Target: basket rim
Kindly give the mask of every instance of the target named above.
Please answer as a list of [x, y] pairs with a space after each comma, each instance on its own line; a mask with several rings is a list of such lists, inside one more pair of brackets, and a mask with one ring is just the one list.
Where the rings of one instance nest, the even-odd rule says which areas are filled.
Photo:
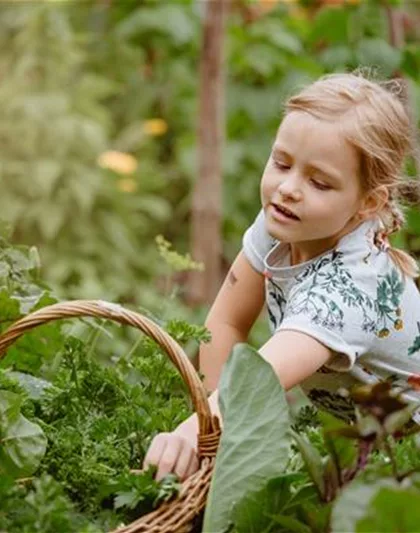
[[[209, 436], [221, 433], [218, 418], [212, 415], [206, 392], [196, 370], [182, 348], [173, 338], [151, 319], [135, 311], [130, 310], [118, 304], [101, 300], [70, 300], [49, 305], [30, 313], [15, 322], [0, 335], [0, 360], [6, 353], [8, 348], [27, 332], [41, 325], [57, 320], [80, 317], [91, 317], [102, 318], [137, 328], [150, 337], [163, 349], [179, 372], [187, 388], [192, 400], [194, 410], [198, 418], [198, 443]], [[199, 457], [210, 455], [214, 457], [214, 451], [210, 450], [208, 454], [198, 444], [198, 451]]]

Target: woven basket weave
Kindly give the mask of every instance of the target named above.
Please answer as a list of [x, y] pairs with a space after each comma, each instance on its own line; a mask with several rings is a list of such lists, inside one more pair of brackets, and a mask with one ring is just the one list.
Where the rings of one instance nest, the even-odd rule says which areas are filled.
[[194, 409], [198, 417], [199, 430], [198, 437], [198, 454], [200, 465], [199, 470], [184, 482], [178, 496], [171, 501], [163, 504], [157, 509], [126, 526], [119, 528], [117, 533], [184, 533], [191, 529], [193, 520], [205, 506], [217, 449], [220, 438], [220, 426], [217, 417], [212, 416], [204, 388], [192, 364], [182, 349], [175, 340], [152, 321], [138, 313], [126, 309], [118, 305], [102, 301], [77, 300], [48, 306], [30, 314], [16, 322], [0, 336], [0, 358], [4, 356], [8, 347], [27, 331], [51, 321], [76, 317], [96, 317], [110, 320], [137, 328], [149, 336], [163, 348], [180, 373], [187, 387], [192, 399]]

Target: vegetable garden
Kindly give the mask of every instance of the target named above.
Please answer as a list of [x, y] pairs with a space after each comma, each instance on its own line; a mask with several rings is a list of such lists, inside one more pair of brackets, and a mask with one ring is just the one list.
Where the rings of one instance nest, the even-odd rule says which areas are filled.
[[[103, 320], [84, 319], [78, 327], [67, 321], [49, 323], [30, 331], [8, 350], [2, 361], [0, 380], [1, 450], [0, 521], [3, 532], [95, 532], [115, 530], [177, 496], [181, 486], [175, 475], [170, 475], [157, 483], [153, 477], [153, 468], [139, 473], [139, 468], [151, 437], [159, 431], [174, 429], [192, 410], [185, 387], [179, 375], [156, 344], [148, 337], [140, 336], [131, 352], [116, 356], [112, 346], [122, 332], [105, 333]], [[308, 405], [289, 407], [283, 390], [270, 366], [249, 345], [237, 345], [226, 366], [219, 386], [224, 425], [202, 530], [199, 518], [194, 525], [197, 531], [337, 532], [350, 531], [415, 531], [420, 521], [420, 457], [416, 426], [408, 424], [414, 407], [395, 397], [386, 383], [352, 392], [359, 409], [357, 423], [349, 425]], [[53, 296], [37, 279], [37, 264], [31, 249], [10, 246], [3, 238], [1, 249], [1, 310], [6, 323], [27, 312], [55, 302]], [[206, 328], [172, 320], [162, 325], [173, 338], [184, 344], [188, 341], [206, 342]], [[109, 347], [105, 350], [97, 342], [100, 335], [106, 335]]]
[[[203, 265], [177, 250], [189, 250], [188, 229], [192, 216], [190, 202], [196, 171], [197, 62], [203, 13], [201, 2], [91, 2], [78, 6], [56, 2], [10, 3], [0, 7], [0, 95], [0, 133], [3, 140], [0, 186], [3, 207], [0, 246], [0, 333], [26, 314], [67, 299], [107, 300], [141, 312], [165, 330], [193, 360], [199, 344], [210, 339], [202, 323], [208, 302], [192, 308], [187, 298], [189, 271], [202, 272]], [[194, 410], [186, 385], [159, 345], [133, 328], [95, 318], [52, 321], [30, 331], [10, 347], [0, 360], [0, 531], [10, 533], [96, 533], [116, 530], [177, 497], [182, 485], [175, 475], [156, 483], [153, 469], [139, 471], [152, 437], [160, 431], [171, 431]], [[416, 406], [406, 404], [385, 384], [349, 392], [357, 405], [357, 422], [348, 424], [316, 409], [298, 395], [287, 398], [270, 366], [252, 348], [267, 336], [264, 322], [259, 320], [247, 345], [236, 346], [224, 370], [219, 388], [224, 425], [205, 511], [192, 522], [194, 532], [253, 532], [420, 532], [420, 440], [410, 416]], [[415, 137], [420, 113], [419, 46], [420, 14], [414, 3], [382, 0], [359, 2], [270, 2], [241, 0], [233, 2], [226, 22], [226, 75], [225, 141], [222, 165], [224, 189], [221, 269], [225, 269], [239, 247], [241, 235], [258, 209], [258, 179], [279, 120], [282, 100], [297, 84], [314, 79], [323, 73], [362, 66], [377, 69], [383, 77], [404, 76]], [[397, 236], [397, 244], [418, 257], [420, 246], [420, 214], [417, 206], [407, 209], [408, 227]], [[407, 164], [407, 174], [417, 173], [416, 153]], [[399, 22], [404, 39], [396, 41], [391, 30]]]

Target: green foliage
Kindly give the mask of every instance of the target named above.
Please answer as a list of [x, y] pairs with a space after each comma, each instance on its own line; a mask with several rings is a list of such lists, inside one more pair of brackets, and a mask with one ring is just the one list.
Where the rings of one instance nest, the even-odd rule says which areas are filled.
[[[158, 431], [172, 431], [191, 411], [181, 376], [153, 340], [144, 336], [137, 339], [135, 347], [107, 366], [94, 359], [97, 347], [94, 342], [98, 332], [103, 332], [100, 325], [90, 321], [90, 343], [70, 335], [67, 324], [56, 323], [49, 338], [41, 326], [30, 333], [31, 344], [25, 343], [25, 336], [12, 347], [4, 358], [0, 372], [0, 522], [12, 533], [16, 531], [46, 533], [59, 531], [78, 532], [108, 531], [124, 521], [130, 521], [176, 495], [180, 485], [174, 475], [157, 482], [153, 479], [154, 469], [141, 474], [137, 473], [152, 438]], [[49, 303], [49, 291], [36, 283], [31, 269], [25, 269], [25, 261], [15, 261], [20, 267], [7, 271], [8, 258], [23, 259], [28, 251], [25, 247], [13, 248], [4, 243], [4, 259], [0, 269], [5, 272], [2, 282], [10, 291], [4, 290], [4, 298], [0, 303], [0, 311], [5, 317], [11, 301], [16, 303], [15, 312], [21, 314], [19, 295], [24, 294], [28, 283], [33, 289], [33, 294], [44, 294], [34, 307]], [[209, 340], [205, 328], [187, 323], [179, 319], [168, 322], [168, 329], [178, 342], [185, 343]], [[48, 357], [39, 357], [38, 348], [51, 342], [55, 349]]]
[[66, 496], [61, 485], [48, 475], [43, 475], [33, 481], [33, 485], [30, 489], [23, 484], [18, 485], [3, 475], [0, 481], [0, 522], [5, 531], [12, 533], [55, 533], [59, 531], [63, 533], [71, 533], [75, 531], [82, 533], [100, 533], [101, 530], [89, 523], [87, 519], [75, 510], [74, 506]]
[[413, 490], [408, 487], [404, 489], [400, 487], [393, 488], [389, 487], [381, 487], [376, 493], [372, 499], [365, 515], [357, 524], [356, 532], [370, 531], [393, 532], [397, 530], [401, 532], [409, 533], [414, 531], [418, 526], [420, 518], [420, 494], [418, 490]]
[[31, 422], [22, 415], [20, 411], [22, 400], [19, 395], [8, 391], [0, 391], [0, 471], [4, 474], [15, 477], [29, 475], [33, 473], [38, 467], [46, 451], [46, 439], [42, 430], [38, 425]]
[[[139, 201], [119, 188], [118, 175], [103, 170], [97, 166], [97, 157], [110, 146], [109, 133], [113, 120], [105, 102], [120, 89], [117, 84], [89, 68], [88, 49], [72, 26], [67, 9], [41, 2], [36, 4], [6, 5], [0, 9], [0, 26], [3, 37], [0, 58], [4, 80], [0, 91], [3, 104], [0, 108], [0, 128], [4, 146], [0, 187], [3, 203], [2, 217], [12, 224], [14, 238], [27, 243], [38, 242], [43, 262], [43, 271], [49, 282], [69, 296], [98, 297], [105, 294], [113, 300], [130, 295], [136, 279], [148, 278], [151, 258], [156, 257], [152, 242], [156, 227], [170, 215], [169, 203], [158, 195], [164, 182], [135, 176], [139, 189]], [[138, 252], [148, 242], [146, 249]]]
[[244, 345], [236, 345], [222, 375], [219, 390], [221, 411], [224, 423], [224, 429], [209, 493], [204, 522], [204, 531], [220, 532], [225, 531], [232, 518], [232, 509], [246, 494], [251, 500], [255, 497], [249, 493], [261, 490], [267, 478], [282, 473], [288, 459], [290, 440], [288, 433], [288, 412], [286, 398], [277, 377], [269, 364], [254, 350]]
[[177, 477], [173, 474], [169, 474], [163, 478], [161, 482], [157, 482], [154, 478], [157, 469], [151, 465], [146, 471], [139, 473], [135, 473], [127, 472], [120, 475], [115, 481], [110, 483], [108, 490], [112, 493], [116, 494], [114, 502], [115, 509], [128, 508], [132, 513], [133, 519], [164, 502], [169, 500], [178, 494], [181, 486]]
[[[197, 173], [196, 143], [198, 75], [202, 6], [188, 0], [176, 3], [140, 2], [113, 3], [102, 6], [90, 1], [80, 6], [46, 2], [5, 4], [0, 10], [1, 47], [0, 63], [4, 78], [1, 89], [0, 128], [4, 146], [0, 186], [4, 207], [2, 215], [12, 225], [14, 240], [37, 244], [41, 253], [45, 278], [65, 297], [93, 297], [134, 302], [155, 310], [160, 303], [149, 282], [162, 274], [153, 239], [160, 232], [185, 251], [188, 247], [191, 189]], [[226, 27], [226, 140], [223, 157], [225, 255], [229, 261], [236, 255], [242, 234], [259, 208], [258, 182], [280, 119], [284, 100], [303, 84], [323, 74], [362, 67], [387, 79], [399, 71], [408, 77], [414, 104], [413, 116], [419, 119], [418, 46], [407, 29], [407, 43], [399, 50], [389, 43], [388, 2], [373, 1], [337, 6], [301, 1], [298, 6], [276, 2], [265, 12], [257, 2], [239, 2], [230, 12]], [[110, 149], [134, 155], [138, 167], [129, 172], [100, 168], [97, 157]], [[418, 252], [420, 241], [413, 214], [409, 219], [408, 229], [399, 236], [398, 244]], [[157, 130], [149, 121], [161, 121]]]
[[[218, 531], [284, 533], [292, 531], [302, 533], [377, 531], [410, 531], [418, 521], [416, 502], [420, 498], [418, 438], [419, 427], [406, 424], [415, 406], [407, 406], [388, 383], [360, 387], [350, 393], [357, 404], [356, 423], [349, 425], [324, 412], [318, 412], [316, 426], [312, 423], [306, 428], [302, 425], [309, 413], [307, 408], [293, 425], [298, 432], [292, 432], [296, 447], [288, 448], [288, 439], [291, 429], [283, 392], [271, 368], [258, 354], [243, 345], [235, 349], [222, 374], [221, 407], [224, 412], [224, 428], [205, 516], [204, 531]], [[402, 511], [404, 497], [413, 503]]]
[[[39, 245], [43, 275], [64, 297], [97, 297], [147, 307], [179, 342], [196, 345], [209, 337], [204, 328], [176, 319], [166, 323], [168, 312], [151, 281], [196, 265], [161, 242], [160, 254], [154, 243], [155, 234], [163, 234], [185, 251], [190, 210], [190, 191], [196, 176], [196, 129], [201, 6], [192, 2], [162, 3], [151, 1], [77, 5], [42, 2], [3, 4], [0, 9], [0, 69], [2, 73], [0, 127], [3, 148], [0, 181], [4, 219], [10, 224], [14, 240]], [[107, 531], [143, 506], [157, 504], [156, 495], [171, 496], [177, 484], [154, 486], [149, 472], [136, 478], [127, 469], [138, 468], [153, 434], [174, 428], [190, 412], [184, 385], [155, 343], [131, 332], [104, 333], [100, 322], [84, 321], [81, 334], [54, 322], [25, 335], [0, 361], [0, 388], [3, 410], [0, 438], [12, 431], [12, 448], [2, 447], [1, 461], [14, 476], [33, 472], [35, 478], [27, 482], [0, 475], [0, 522], [8, 532]], [[418, 484], [411, 470], [420, 468], [416, 438], [392, 439], [412, 413], [393, 400], [381, 405], [381, 420], [364, 413], [352, 429], [322, 415], [315, 422], [309, 410], [295, 421], [296, 441], [286, 461], [269, 468], [269, 456], [258, 478], [254, 447], [268, 444], [263, 428], [286, 436], [289, 424], [256, 427], [254, 378], [268, 369], [243, 372], [246, 395], [226, 396], [225, 406], [244, 423], [226, 424], [218, 464], [226, 464], [226, 443], [245, 454], [247, 469], [235, 458], [227, 470], [237, 482], [234, 493], [227, 494], [222, 471], [217, 469], [208, 514], [215, 520], [232, 521], [238, 531], [256, 530], [262, 522], [267, 531], [385, 530], [397, 515], [403, 517], [403, 531], [417, 523]], [[227, 23], [226, 70], [226, 143], [223, 157], [225, 254], [228, 260], [236, 254], [241, 235], [259, 208], [258, 181], [281, 117], [283, 100], [301, 85], [325, 73], [362, 67], [387, 78], [401, 71], [408, 79], [416, 125], [420, 117], [419, 55], [416, 41], [411, 35], [400, 51], [389, 44], [387, 7], [399, 2], [376, 0], [345, 6], [324, 8], [309, 0], [300, 2], [301, 11], [280, 2], [265, 14], [257, 2], [237, 2]], [[39, 279], [40, 262], [35, 249], [9, 246], [3, 237], [0, 241], [0, 304], [2, 329], [27, 312], [56, 301]], [[408, 226], [394, 241], [418, 255], [420, 249], [420, 220], [417, 208], [408, 209]], [[111, 149], [132, 155], [138, 165], [130, 171], [98, 165], [99, 157]], [[43, 434], [49, 440], [39, 471], [32, 472], [43, 456]], [[261, 391], [261, 409], [274, 408]], [[263, 450], [278, 454], [277, 441]], [[404, 512], [400, 504], [404, 497], [412, 503]], [[282, 459], [288, 440], [281, 438]], [[114, 512], [114, 497], [122, 506]], [[94, 354], [109, 367], [93, 361]], [[244, 412], [255, 414], [245, 421]], [[260, 362], [253, 356], [252, 368]]]

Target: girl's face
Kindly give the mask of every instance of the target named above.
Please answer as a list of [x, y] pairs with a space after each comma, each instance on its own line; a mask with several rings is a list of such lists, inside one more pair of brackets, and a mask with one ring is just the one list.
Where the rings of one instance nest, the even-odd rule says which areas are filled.
[[335, 123], [320, 120], [305, 112], [293, 111], [285, 117], [278, 131], [272, 151], [264, 171], [261, 183], [261, 192], [262, 204], [265, 214], [267, 231], [274, 238], [291, 244], [293, 264], [308, 260], [333, 247], [341, 237], [350, 231], [361, 222], [357, 215], [363, 204], [363, 197], [359, 179], [359, 158], [355, 149], [346, 141]]

